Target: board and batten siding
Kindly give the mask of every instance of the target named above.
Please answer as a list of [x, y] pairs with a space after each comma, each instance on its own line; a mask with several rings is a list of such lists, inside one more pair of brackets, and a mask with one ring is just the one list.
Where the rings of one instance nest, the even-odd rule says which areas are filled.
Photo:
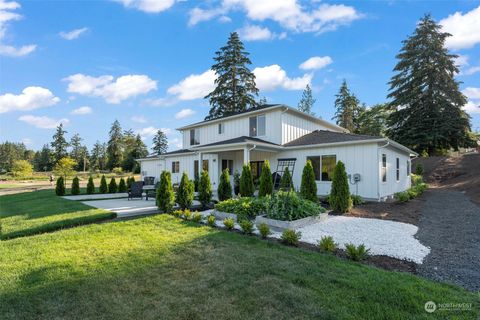
[[[411, 179], [410, 175], [407, 175], [407, 162], [410, 163], [410, 169], [411, 167], [410, 156], [404, 152], [402, 152], [397, 149], [388, 146], [383, 148], [379, 147], [378, 152], [378, 163], [379, 185], [379, 195], [381, 198], [391, 196], [398, 192], [406, 191], [411, 185]], [[387, 181], [383, 183], [381, 174], [382, 170], [382, 156], [384, 153], [387, 157]], [[396, 179], [396, 159], [399, 158], [399, 169], [400, 169], [398, 182]]]
[[160, 159], [150, 159], [146, 160], [142, 160], [141, 163], [141, 179], [143, 180], [144, 177], [148, 176], [152, 176], [156, 178], [157, 179], [159, 179], [160, 175], [163, 170], [165, 170], [165, 161]]
[[[165, 158], [166, 166], [166, 170], [172, 172], [172, 162], [179, 161], [179, 173], [171, 173], [172, 184], [180, 183], [183, 172], [186, 172], [191, 180], [195, 179], [194, 178], [194, 161], [199, 159], [199, 156], [195, 154], [187, 154], [185, 155], [173, 156]], [[209, 160], [209, 174], [213, 190], [217, 189], [218, 179], [218, 154], [202, 154], [202, 160]], [[200, 173], [202, 169], [202, 165], [200, 163], [199, 171]]]
[[281, 144], [284, 144], [299, 138], [303, 136], [316, 130], [322, 130], [337, 131], [327, 127], [322, 125], [319, 123], [310, 119], [289, 113], [290, 112], [282, 113], [282, 139]]

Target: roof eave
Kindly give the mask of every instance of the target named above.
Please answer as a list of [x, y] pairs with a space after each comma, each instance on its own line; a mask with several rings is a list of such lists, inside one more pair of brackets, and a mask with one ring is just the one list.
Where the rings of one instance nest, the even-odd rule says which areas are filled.
[[371, 139], [359, 140], [343, 141], [339, 142], [323, 143], [304, 145], [294, 146], [283, 146], [283, 148], [288, 149], [299, 149], [308, 148], [323, 147], [334, 146], [341, 145], [339, 146], [346, 145], [359, 144], [376, 143], [384, 141], [386, 141], [386, 138], [380, 138], [378, 139]]

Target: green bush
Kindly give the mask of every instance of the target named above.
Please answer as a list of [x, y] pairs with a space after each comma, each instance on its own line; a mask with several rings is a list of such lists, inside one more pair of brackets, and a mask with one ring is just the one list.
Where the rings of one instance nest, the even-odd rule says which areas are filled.
[[247, 219], [242, 219], [239, 224], [244, 234], [252, 234], [253, 232], [253, 226], [254, 226], [252, 222], [251, 221]]
[[207, 224], [211, 227], [215, 227], [216, 225], [216, 217], [213, 215], [209, 215], [207, 218]]
[[237, 195], [239, 194], [240, 190], [240, 173], [237, 171], [235, 171], [233, 176], [234, 182], [234, 194]]
[[223, 171], [220, 177], [220, 180], [218, 188], [218, 197], [219, 201], [223, 201], [231, 198], [232, 196], [232, 188], [230, 182], [230, 176], [228, 168], [224, 170]]
[[239, 198], [231, 199], [220, 202], [215, 205], [216, 210], [229, 213], [233, 213], [237, 214], [237, 220], [246, 219], [252, 219], [259, 215], [263, 214], [266, 209], [266, 203], [265, 199], [249, 197], [243, 197]]
[[200, 223], [202, 221], [202, 217], [201, 212], [200, 214], [197, 210], [193, 215], [192, 220], [193, 221], [197, 223]]
[[270, 229], [268, 225], [264, 223], [261, 223], [258, 227], [261, 237], [265, 239], [266, 238], [271, 234], [271, 233]]
[[122, 177], [119, 182], [118, 188], [118, 192], [123, 193], [125, 193], [127, 190], [127, 186], [123, 177]]
[[175, 203], [175, 197], [173, 189], [171, 182], [171, 174], [167, 171], [163, 171], [160, 177], [160, 184], [157, 190], [156, 199], [157, 205], [160, 211], [166, 213], [171, 212]]
[[88, 194], [94, 194], [95, 192], [95, 187], [94, 183], [93, 178], [91, 175], [88, 180], [86, 192]]
[[337, 212], [344, 213], [348, 212], [352, 206], [352, 201], [349, 190], [348, 180], [344, 165], [342, 161], [338, 161], [336, 165], [334, 170], [333, 177], [330, 194], [329, 203], [332, 209]]
[[188, 220], [187, 221], [192, 219], [192, 215], [193, 215], [191, 211], [188, 209], [184, 209], [183, 212], [182, 216], [184, 220]]
[[294, 191], [279, 191], [267, 199], [266, 204], [266, 214], [268, 218], [285, 221], [291, 221], [311, 216], [315, 216], [326, 211], [326, 210], [317, 203], [306, 199], [300, 198]]
[[283, 242], [288, 245], [298, 246], [300, 238], [301, 238], [301, 232], [289, 229], [285, 229], [282, 234], [281, 238], [282, 242]]
[[355, 261], [359, 261], [363, 260], [367, 258], [370, 250], [366, 248], [364, 244], [362, 244], [357, 247], [354, 244], [350, 243], [345, 245], [346, 247], [346, 253], [348, 258]]
[[419, 162], [416, 166], [415, 173], [416, 175], [423, 176], [424, 170], [423, 165], [420, 163]]
[[262, 166], [262, 172], [260, 178], [259, 192], [257, 196], [262, 197], [273, 194], [273, 183], [272, 174], [270, 169], [270, 165], [268, 160], [265, 160]]
[[201, 203], [203, 208], [205, 208], [210, 204], [212, 197], [212, 191], [211, 184], [208, 172], [206, 171], [202, 171], [201, 174], [199, 184], [199, 192], [198, 196], [199, 200]]
[[179, 218], [181, 218], [183, 214], [183, 211], [181, 210], [174, 210], [172, 213], [173, 216]]
[[395, 192], [394, 197], [397, 201], [402, 202], [406, 202], [419, 196], [420, 195], [427, 189], [428, 185], [422, 182], [412, 187], [405, 191], [396, 193]]
[[132, 176], [133, 177], [128, 177], [127, 180], [127, 187], [130, 188], [132, 183], [135, 182], [135, 178]]
[[123, 173], [123, 169], [120, 167], [116, 167], [112, 169], [112, 173], [114, 173], [118, 175]]
[[318, 202], [317, 191], [317, 185], [316, 185], [314, 169], [310, 160], [307, 160], [303, 170], [301, 182], [300, 193], [303, 198], [314, 202]]
[[413, 174], [412, 172], [411, 177], [411, 184], [412, 186], [416, 186], [416, 185], [424, 183], [423, 177], [421, 175]]
[[108, 186], [108, 192], [111, 193], [116, 193], [117, 191], [117, 186], [116, 181], [114, 177], [112, 177], [110, 182]]
[[184, 172], [181, 179], [176, 195], [176, 201], [182, 210], [184, 210], [190, 208], [193, 202], [194, 194], [194, 182], [190, 181], [186, 172]]
[[76, 177], [74, 177], [72, 181], [71, 192], [72, 195], [78, 195], [80, 194], [80, 190], [79, 179], [76, 175]]
[[293, 181], [290, 173], [288, 167], [286, 167], [283, 176], [281, 177], [280, 184], [280, 190], [287, 191], [293, 190], [294, 188]]
[[332, 237], [330, 236], [323, 236], [319, 242], [318, 243], [320, 250], [327, 252], [334, 252], [337, 248], [338, 245], [334, 241]]
[[106, 194], [108, 191], [106, 179], [105, 175], [102, 175], [100, 183], [99, 192], [102, 194]]
[[350, 195], [352, 203], [355, 206], [360, 205], [365, 203], [365, 200], [364, 202], [363, 198], [358, 195], [352, 195], [354, 194]]
[[405, 192], [398, 192], [394, 194], [394, 197], [397, 201], [402, 202], [406, 202], [410, 200], [410, 195], [408, 191], [403, 191]]
[[234, 221], [232, 218], [227, 218], [223, 220], [223, 223], [227, 230], [232, 230], [234, 227], [235, 222]]
[[243, 165], [242, 172], [240, 179], [240, 188], [239, 192], [242, 197], [250, 197], [254, 195], [255, 188], [254, 186], [253, 177], [251, 171], [250, 164], [245, 164], [247, 165]]
[[64, 196], [65, 194], [65, 184], [64, 179], [61, 175], [57, 180], [56, 182], [56, 186], [55, 191], [57, 196]]
[[199, 174], [197, 173], [198, 174], [194, 174], [194, 188], [195, 192], [198, 192], [199, 190]]

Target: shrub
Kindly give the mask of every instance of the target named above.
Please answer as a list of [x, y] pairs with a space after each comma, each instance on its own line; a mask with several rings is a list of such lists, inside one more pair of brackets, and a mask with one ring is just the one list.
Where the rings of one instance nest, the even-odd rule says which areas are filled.
[[338, 161], [334, 169], [333, 178], [331, 186], [330, 197], [330, 205], [333, 210], [342, 213], [348, 212], [352, 206], [352, 200], [350, 196], [347, 174], [346, 175], [345, 167], [342, 161]]
[[405, 192], [398, 192], [394, 194], [394, 197], [397, 201], [402, 202], [406, 202], [410, 200], [410, 195], [408, 191], [403, 191]]
[[223, 171], [220, 177], [220, 180], [218, 188], [218, 197], [220, 201], [223, 201], [231, 198], [232, 196], [232, 188], [230, 182], [230, 176], [228, 168], [224, 170]]
[[264, 213], [266, 208], [266, 202], [264, 199], [260, 199], [251, 197], [243, 197], [239, 198], [226, 200], [216, 204], [215, 208], [219, 211], [237, 214], [237, 219], [252, 219], [259, 215]]
[[125, 193], [127, 190], [127, 186], [123, 177], [122, 177], [119, 182], [118, 188], [118, 192], [123, 193]]
[[327, 252], [334, 252], [337, 248], [337, 244], [336, 244], [331, 236], [323, 236], [319, 242], [318, 244], [320, 249], [321, 250]]
[[250, 220], [246, 219], [242, 219], [239, 224], [244, 234], [252, 234], [253, 230], [253, 224]]
[[233, 176], [234, 182], [234, 194], [237, 195], [239, 194], [240, 190], [240, 175], [238, 171], [235, 171]]
[[250, 197], [254, 195], [254, 190], [255, 190], [252, 173], [251, 174], [251, 169], [249, 164], [245, 164], [242, 169], [242, 173], [240, 179], [240, 188], [239, 192], [242, 197]]
[[288, 167], [286, 167], [283, 176], [281, 177], [280, 184], [280, 190], [287, 191], [293, 190], [294, 188], [293, 181], [290, 173]]
[[105, 176], [106, 175], [102, 175], [100, 183], [99, 192], [102, 194], [106, 194], [108, 192], [106, 179]]
[[212, 197], [212, 191], [211, 184], [208, 172], [206, 171], [202, 171], [201, 174], [199, 184], [199, 193], [198, 197], [200, 202], [201, 202], [203, 208], [205, 208], [210, 204]]
[[181, 218], [183, 214], [183, 211], [181, 210], [174, 210], [172, 213], [173, 216], [179, 218]]
[[213, 215], [209, 215], [207, 218], [207, 224], [211, 227], [215, 227], [216, 225], [216, 217]]
[[414, 186], [424, 183], [423, 178], [421, 175], [413, 174], [411, 174], [411, 185]]
[[187, 219], [187, 221], [192, 219], [192, 215], [193, 215], [191, 211], [189, 209], [185, 209], [184, 211], [183, 209], [183, 217], [186, 221]]
[[258, 227], [261, 237], [265, 239], [266, 238], [271, 234], [271, 233], [270, 229], [268, 225], [264, 223], [261, 223]]
[[95, 192], [95, 187], [94, 183], [93, 178], [91, 175], [88, 180], [86, 191], [87, 194], [94, 194]]
[[424, 170], [423, 165], [421, 163], [417, 163], [416, 167], [415, 172], [416, 175], [423, 176]]
[[270, 165], [268, 160], [265, 160], [262, 166], [262, 172], [260, 178], [259, 192], [257, 196], [262, 197], [273, 194], [273, 183], [272, 174], [270, 169]]
[[350, 195], [352, 203], [355, 206], [360, 205], [365, 203], [365, 200], [364, 202], [363, 198], [358, 195], [352, 195], [354, 194]]
[[118, 175], [118, 174], [122, 174], [123, 173], [123, 169], [120, 167], [116, 167], [112, 169], [112, 173], [114, 173]]
[[281, 238], [282, 242], [289, 245], [298, 246], [300, 238], [301, 238], [301, 232], [289, 229], [285, 229], [282, 234]]
[[363, 260], [367, 258], [370, 250], [366, 248], [364, 244], [362, 244], [357, 247], [354, 244], [350, 243], [345, 245], [346, 247], [346, 253], [348, 258], [355, 261], [359, 261]]
[[306, 164], [304, 167], [302, 175], [300, 191], [301, 196], [305, 199], [316, 202], [318, 201], [317, 194], [317, 187], [315, 179], [315, 175], [311, 161], [307, 160]]
[[176, 195], [176, 201], [182, 210], [184, 210], [191, 207], [191, 206], [193, 202], [194, 194], [194, 182], [190, 181], [186, 172], [183, 172], [181, 180]]
[[201, 212], [200, 214], [197, 210], [193, 215], [192, 220], [197, 223], [200, 223], [202, 221], [202, 217]]
[[108, 186], [108, 192], [111, 193], [116, 193], [117, 191], [117, 186], [116, 181], [114, 177], [112, 177], [110, 182]]
[[65, 184], [64, 179], [61, 175], [57, 180], [56, 182], [56, 186], [55, 191], [57, 196], [61, 196], [65, 195]]
[[227, 230], [232, 230], [234, 227], [235, 222], [234, 221], [232, 218], [227, 218], [223, 220], [223, 223]]
[[127, 187], [130, 188], [132, 183], [135, 182], [135, 178], [132, 176], [133, 177], [128, 177], [127, 180]]
[[296, 192], [290, 191], [279, 191], [266, 200], [266, 214], [268, 218], [285, 221], [290, 221], [317, 215], [326, 211], [326, 210], [317, 203], [299, 197]]
[[13, 162], [12, 169], [13, 176], [18, 177], [27, 177], [32, 176], [33, 172], [33, 167], [31, 163], [26, 160], [17, 160]]
[[156, 199], [158, 208], [162, 212], [167, 213], [171, 212], [175, 203], [175, 197], [173, 189], [171, 182], [171, 173], [167, 171], [163, 171], [160, 177], [160, 184], [157, 190]]
[[71, 192], [72, 195], [79, 195], [80, 193], [79, 179], [78, 177], [74, 177], [72, 181]]

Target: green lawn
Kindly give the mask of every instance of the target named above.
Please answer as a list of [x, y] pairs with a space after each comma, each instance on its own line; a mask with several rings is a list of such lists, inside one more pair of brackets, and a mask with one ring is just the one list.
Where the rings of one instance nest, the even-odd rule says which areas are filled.
[[98, 209], [82, 204], [81, 202], [66, 200], [55, 195], [53, 190], [42, 190], [40, 191], [0, 196], [0, 222], [1, 226], [0, 235], [0, 239], [5, 239], [51, 231], [66, 227], [89, 223], [95, 221], [115, 217], [112, 213], [107, 211]]

